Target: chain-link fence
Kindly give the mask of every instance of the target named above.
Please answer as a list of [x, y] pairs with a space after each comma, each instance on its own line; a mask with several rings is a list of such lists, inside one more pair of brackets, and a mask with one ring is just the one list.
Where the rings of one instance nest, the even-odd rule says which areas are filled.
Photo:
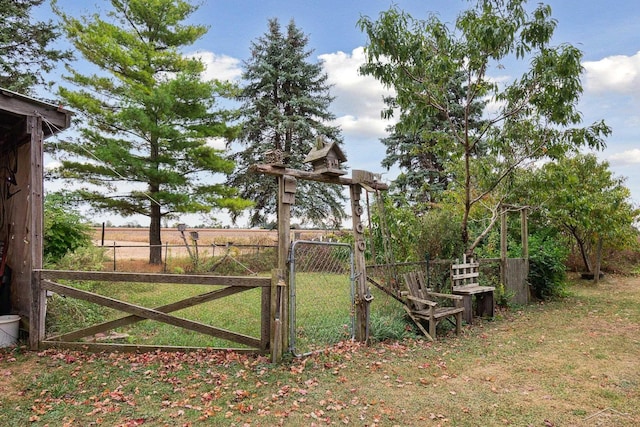
[[354, 272], [352, 247], [348, 244], [310, 241], [295, 241], [291, 247], [290, 270], [290, 343], [292, 353], [298, 356], [321, 350], [344, 339], [353, 338], [354, 330], [353, 302], [354, 298]]

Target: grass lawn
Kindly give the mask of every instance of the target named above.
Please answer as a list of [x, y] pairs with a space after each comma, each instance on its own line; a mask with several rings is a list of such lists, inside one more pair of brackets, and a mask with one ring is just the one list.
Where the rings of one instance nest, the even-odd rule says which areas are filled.
[[267, 426], [277, 425], [480, 426], [640, 426], [640, 278], [609, 277], [596, 287], [583, 281], [572, 285], [567, 299], [500, 312], [496, 320], [465, 327], [462, 337], [448, 336], [434, 344], [421, 340], [378, 343], [368, 347], [346, 342], [309, 357], [290, 360], [275, 367], [262, 357], [203, 351], [184, 354], [90, 354], [51, 350], [34, 354], [20, 347], [0, 350], [0, 425], [67, 426], [109, 425], [136, 426], [230, 425]]

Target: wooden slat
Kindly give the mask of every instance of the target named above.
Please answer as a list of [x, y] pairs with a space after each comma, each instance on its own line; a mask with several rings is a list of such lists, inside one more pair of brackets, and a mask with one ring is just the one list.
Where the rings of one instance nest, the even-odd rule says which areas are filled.
[[[40, 342], [40, 347], [43, 349], [51, 348], [76, 350], [81, 351], [104, 352], [150, 352], [154, 351], [177, 352], [182, 352], [203, 350], [203, 347], [171, 346], [143, 345], [131, 344], [89, 343], [91, 342], [66, 342], [45, 340]], [[208, 347], [206, 351], [231, 351], [241, 353], [265, 353], [255, 348], [216, 348]]]
[[43, 280], [41, 285], [43, 289], [48, 290], [101, 305], [141, 317], [157, 321], [201, 333], [251, 346], [256, 348], [260, 348], [260, 340], [252, 337], [236, 333], [197, 322], [172, 316], [159, 311], [124, 302], [89, 292], [63, 285], [47, 280]]
[[[145, 318], [133, 315], [117, 319], [74, 331], [63, 335], [49, 337], [48, 340], [53, 341], [73, 341], [120, 327], [127, 326], [146, 319]], [[217, 290], [196, 296], [163, 306], [158, 307], [153, 309], [164, 313], [168, 313], [235, 294], [248, 290], [243, 287], [228, 287], [226, 288]]]
[[197, 285], [212, 285], [233, 286], [256, 287], [267, 287], [271, 286], [270, 278], [262, 277], [222, 276], [200, 275], [189, 275], [146, 273], [114, 272], [95, 272], [73, 271], [51, 270], [40, 270], [42, 278], [46, 280], [67, 280], [90, 281], [118, 282], [172, 284]]

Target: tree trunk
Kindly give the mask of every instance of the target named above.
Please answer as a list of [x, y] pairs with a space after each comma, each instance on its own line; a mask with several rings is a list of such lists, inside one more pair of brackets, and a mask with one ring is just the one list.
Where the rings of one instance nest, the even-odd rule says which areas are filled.
[[590, 261], [586, 250], [585, 243], [582, 239], [577, 236], [577, 233], [572, 232], [572, 233], [576, 239], [581, 255], [585, 268], [588, 273], [592, 272]]
[[158, 265], [162, 263], [162, 253], [161, 230], [161, 213], [160, 206], [154, 202], [151, 202], [150, 217], [149, 239], [150, 245], [150, 251], [149, 264]]

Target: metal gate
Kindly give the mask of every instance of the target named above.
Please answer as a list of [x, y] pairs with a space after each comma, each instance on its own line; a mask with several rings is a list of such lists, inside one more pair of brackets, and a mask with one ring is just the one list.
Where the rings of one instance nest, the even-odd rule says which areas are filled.
[[290, 267], [290, 350], [296, 357], [309, 354], [346, 339], [354, 339], [354, 259], [351, 244], [309, 241], [295, 241], [291, 246]]

